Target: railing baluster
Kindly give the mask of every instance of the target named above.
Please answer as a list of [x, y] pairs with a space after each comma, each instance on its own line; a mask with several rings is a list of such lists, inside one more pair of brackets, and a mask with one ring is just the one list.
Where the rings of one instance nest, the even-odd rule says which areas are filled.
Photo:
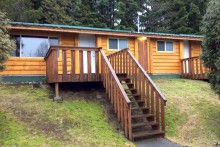
[[159, 106], [159, 97], [158, 93], [155, 93], [156, 105], [156, 122], [160, 122], [159, 113], [160, 113]]
[[164, 101], [160, 101], [161, 103], [161, 122], [162, 130], [165, 131], [165, 111], [164, 106], [164, 104], [165, 106]]
[[62, 53], [62, 68], [63, 70], [62, 79], [65, 83], [67, 80], [67, 63], [66, 50], [63, 50]]
[[100, 75], [99, 70], [100, 70], [99, 67], [99, 59], [100, 61], [99, 56], [99, 52], [97, 51], [95, 51], [95, 58], [96, 62], [95, 60], [96, 68], [95, 74], [96, 76], [96, 81], [99, 81], [100, 80], [99, 73]]
[[203, 69], [202, 60], [200, 58], [200, 78], [202, 79], [206, 77], [203, 77]]
[[92, 76], [91, 67], [92, 65], [91, 62], [92, 64], [91, 59], [91, 51], [87, 51], [87, 55], [88, 69], [88, 81], [92, 81]]
[[198, 59], [196, 57], [195, 61], [196, 59], [196, 78], [199, 79], [199, 73], [198, 70], [199, 72], [198, 67]]
[[75, 81], [75, 50], [71, 50], [71, 77], [72, 81]]
[[83, 62], [83, 51], [79, 51], [79, 59], [80, 73], [80, 81], [84, 81], [84, 71], [83, 68], [84, 70], [83, 65], [84, 67]]

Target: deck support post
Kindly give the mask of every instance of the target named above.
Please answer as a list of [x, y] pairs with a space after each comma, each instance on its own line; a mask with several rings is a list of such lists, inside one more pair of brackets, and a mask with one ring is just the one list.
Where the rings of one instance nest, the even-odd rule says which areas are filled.
[[53, 100], [56, 101], [62, 101], [62, 99], [59, 94], [59, 83], [55, 83], [55, 96]]

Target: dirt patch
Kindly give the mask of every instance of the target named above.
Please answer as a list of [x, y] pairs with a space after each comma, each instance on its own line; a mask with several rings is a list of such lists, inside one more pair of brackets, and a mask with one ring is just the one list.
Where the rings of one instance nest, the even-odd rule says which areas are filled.
[[82, 88], [70, 89], [67, 88], [63, 89], [61, 87], [60, 94], [60, 95], [64, 101], [81, 101], [83, 100], [89, 102], [96, 102], [100, 104], [103, 108], [104, 112], [106, 115], [108, 119], [108, 123], [112, 124], [112, 125], [118, 133], [124, 135], [124, 133], [117, 119], [116, 112], [115, 114], [114, 109], [108, 97], [108, 96], [103, 88], [99, 89], [90, 88], [90, 89], [87, 88], [86, 90]]

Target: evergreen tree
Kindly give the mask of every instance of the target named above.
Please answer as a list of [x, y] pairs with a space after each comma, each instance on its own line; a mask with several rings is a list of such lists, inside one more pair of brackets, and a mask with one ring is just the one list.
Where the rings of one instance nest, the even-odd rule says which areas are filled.
[[202, 58], [206, 67], [210, 68], [211, 71], [208, 77], [212, 88], [220, 95], [220, 20], [220, 1], [218, 0], [211, 0], [209, 4], [207, 10], [207, 11], [203, 19], [203, 24], [202, 31], [204, 32], [205, 36], [203, 43], [203, 51]]
[[4, 13], [0, 12], [0, 71], [4, 70], [5, 69], [4, 62], [7, 61], [8, 58], [12, 52], [15, 47], [15, 42], [11, 40], [10, 41], [10, 37], [7, 32], [7, 28], [9, 20], [10, 19], [7, 19]]
[[178, 0], [159, 0], [161, 1], [153, 0], [149, 0], [148, 3], [149, 7], [146, 9], [145, 18], [145, 24], [147, 31], [163, 32], [176, 33], [186, 33], [195, 34], [200, 33], [200, 25], [202, 20], [202, 16], [204, 15], [207, 3], [210, 0], [184, 0], [186, 1]]
[[33, 0], [0, 0], [0, 10], [7, 13], [7, 17], [14, 21], [29, 22], [39, 22], [40, 18], [41, 20], [42, 15], [41, 11], [38, 8], [40, 7], [36, 6], [41, 1]]
[[43, 0], [42, 3], [41, 8], [40, 8], [43, 14], [44, 14], [42, 20], [45, 23], [63, 24], [67, 24], [71, 23], [71, 18], [68, 14], [67, 16], [66, 10], [69, 3], [69, 0], [61, 0], [63, 1], [57, 0]]
[[120, 29], [132, 29], [136, 30], [137, 28], [137, 18], [138, 14], [137, 13], [139, 10], [139, 8], [136, 0], [121, 0], [119, 4], [119, 11], [120, 25], [117, 27]]

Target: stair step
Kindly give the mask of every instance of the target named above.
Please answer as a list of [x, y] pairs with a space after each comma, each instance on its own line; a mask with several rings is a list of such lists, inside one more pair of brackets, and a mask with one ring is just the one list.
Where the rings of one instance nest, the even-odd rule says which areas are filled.
[[132, 115], [131, 118], [145, 118], [154, 117], [154, 115], [152, 114], [139, 114], [137, 115]]
[[132, 134], [133, 138], [138, 138], [149, 137], [157, 135], [163, 135], [166, 133], [164, 131], [158, 130], [155, 130], [151, 131], [147, 131], [134, 133]]
[[134, 87], [134, 84], [132, 83], [126, 83], [128, 87]]
[[146, 122], [136, 123], [132, 124], [132, 127], [136, 127], [147, 126], [153, 126], [160, 125], [156, 122], [152, 121], [153, 122]]
[[126, 78], [127, 77], [127, 73], [118, 73], [116, 74], [119, 78], [120, 77]]
[[132, 110], [149, 110], [149, 108], [145, 107], [136, 107], [132, 108]]
[[130, 83], [130, 78], [121, 78], [119, 77], [120, 82], [121, 81], [125, 81], [126, 83]]
[[133, 103], [145, 103], [145, 101], [143, 100], [138, 100], [134, 101], [130, 101]]
[[128, 94], [128, 96], [138, 97], [142, 97], [141, 96], [140, 94]]
[[138, 90], [134, 88], [130, 88], [128, 90], [132, 91], [136, 91]]

